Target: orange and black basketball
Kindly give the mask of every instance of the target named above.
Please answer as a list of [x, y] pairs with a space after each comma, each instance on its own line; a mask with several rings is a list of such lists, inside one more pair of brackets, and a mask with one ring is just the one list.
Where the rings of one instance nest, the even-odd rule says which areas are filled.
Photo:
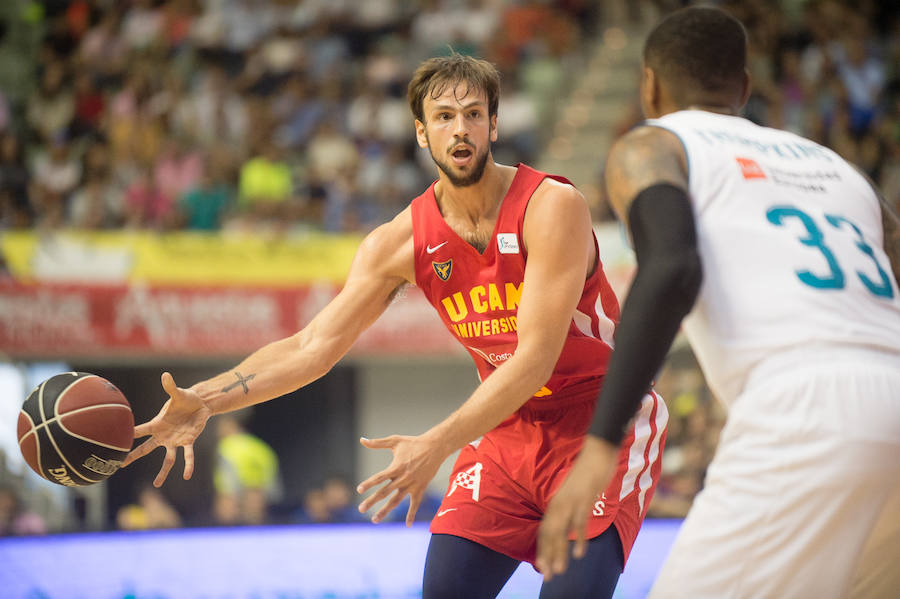
[[85, 486], [105, 480], [116, 471], [131, 448], [134, 434], [134, 419], [129, 402], [117, 387], [105, 379], [94, 374], [70, 372], [53, 376], [38, 385], [25, 401], [18, 417], [17, 433], [20, 449], [28, 465], [39, 474], [52, 482], [68, 486]]

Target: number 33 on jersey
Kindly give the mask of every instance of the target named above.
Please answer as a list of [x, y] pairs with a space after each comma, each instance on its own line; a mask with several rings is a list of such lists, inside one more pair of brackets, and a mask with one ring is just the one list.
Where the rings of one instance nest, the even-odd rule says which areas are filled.
[[683, 325], [714, 392], [727, 403], [742, 390], [748, 374], [759, 361], [780, 350], [807, 345], [847, 344], [879, 348], [896, 348], [900, 342], [900, 296], [883, 247], [882, 210], [874, 190], [856, 169], [829, 149], [788, 132], [758, 126], [742, 118], [696, 111], [681, 111], [647, 122], [674, 133], [682, 142], [687, 157], [689, 189], [703, 262], [704, 281], [698, 301]]

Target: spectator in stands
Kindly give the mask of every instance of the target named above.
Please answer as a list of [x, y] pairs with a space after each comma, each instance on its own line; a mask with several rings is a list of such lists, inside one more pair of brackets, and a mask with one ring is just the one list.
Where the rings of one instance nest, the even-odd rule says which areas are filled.
[[50, 228], [58, 227], [64, 224], [67, 202], [81, 180], [82, 167], [64, 130], [59, 130], [45, 150], [38, 153], [33, 162], [32, 175], [34, 184], [31, 197], [35, 207], [35, 211], [39, 216], [38, 224]]
[[174, 200], [156, 187], [150, 167], [143, 167], [137, 174], [125, 192], [125, 225], [130, 228], [142, 228], [171, 229], [177, 221], [177, 216], [174, 210]]
[[200, 83], [195, 90], [182, 98], [175, 107], [172, 116], [177, 127], [186, 132], [195, 143], [203, 147], [224, 143], [240, 147], [246, 142], [249, 127], [246, 100], [236, 92], [225, 68], [216, 64], [208, 64], [197, 73]]
[[112, 5], [101, 12], [98, 23], [93, 24], [81, 40], [78, 49], [77, 58], [81, 67], [99, 76], [102, 81], [109, 81], [114, 79], [118, 73], [124, 72], [129, 49], [125, 41], [119, 34], [119, 29], [122, 16], [122, 6]]
[[228, 159], [227, 152], [213, 150], [207, 162], [207, 166], [199, 182], [190, 188], [181, 196], [178, 206], [181, 217], [182, 226], [190, 230], [211, 231], [220, 229], [226, 215], [232, 207], [235, 191], [230, 181]]
[[305, 73], [297, 73], [290, 77], [272, 101], [272, 113], [278, 124], [275, 134], [276, 142], [283, 147], [289, 149], [299, 149], [304, 148], [321, 121], [326, 117], [328, 110], [327, 106]]
[[73, 195], [69, 205], [68, 224], [74, 228], [92, 230], [112, 229], [122, 225], [124, 210], [123, 194], [121, 189], [113, 184], [110, 179], [97, 170], [87, 175], [83, 184]]
[[357, 173], [357, 183], [366, 203], [371, 204], [371, 211], [375, 214], [374, 221], [383, 222], [391, 219], [405, 207], [409, 198], [417, 196], [417, 190], [428, 184], [423, 175], [409, 155], [411, 149], [409, 144], [377, 144], [374, 149], [365, 154]]
[[119, 509], [116, 515], [116, 523], [118, 528], [122, 530], [141, 530], [175, 528], [182, 526], [182, 519], [177, 511], [166, 498], [162, 491], [149, 485], [144, 485], [138, 493], [137, 502], [126, 505]]
[[353, 64], [351, 60], [351, 50], [345, 37], [331, 25], [332, 21], [325, 16], [319, 15], [315, 17], [307, 25], [302, 14], [313, 2], [300, 3], [293, 15], [293, 24], [304, 33], [304, 43], [307, 52], [306, 69], [311, 80], [317, 83], [344, 71]]
[[50, 63], [45, 69], [39, 86], [28, 100], [26, 114], [27, 123], [37, 136], [40, 143], [50, 142], [62, 132], [67, 131], [75, 113], [75, 100], [74, 95], [66, 83], [66, 70], [63, 62], [58, 60]]
[[168, 203], [174, 204], [190, 189], [194, 188], [200, 181], [204, 174], [204, 159], [200, 152], [188, 146], [185, 140], [169, 135], [153, 167], [153, 176], [155, 188], [166, 197]]
[[71, 126], [71, 132], [74, 137], [99, 134], [102, 126], [102, 121], [105, 111], [105, 96], [96, 86], [93, 74], [88, 71], [78, 71], [75, 76], [74, 85], [74, 116]]
[[886, 69], [881, 59], [873, 54], [868, 46], [868, 40], [872, 37], [866, 34], [865, 24], [861, 23], [858, 28], [862, 30], [846, 36], [842, 45], [837, 47], [834, 58], [839, 76], [847, 92], [850, 114], [850, 128], [855, 133], [861, 133], [867, 130], [875, 117], [882, 91], [886, 82]]
[[5, 95], [1, 89], [0, 91], [0, 133], [6, 132], [10, 126], [11, 120], [11, 109], [9, 100], [6, 94]]
[[245, 524], [261, 524], [267, 522], [270, 503], [279, 497], [281, 490], [277, 455], [266, 442], [245, 430], [238, 415], [224, 414], [216, 418], [218, 441], [216, 449], [217, 460], [214, 472], [214, 482], [216, 493], [214, 504], [214, 514], [216, 522], [226, 525]]
[[363, 514], [359, 513], [353, 500], [355, 493], [352, 487], [343, 475], [333, 474], [326, 477], [322, 484], [308, 490], [304, 495], [303, 505], [294, 515], [294, 522], [308, 524], [368, 522], [368, 518]]
[[326, 183], [357, 168], [360, 157], [357, 148], [352, 142], [339, 128], [335, 119], [326, 119], [320, 124], [308, 145], [307, 150], [310, 178], [318, 183]]
[[30, 177], [25, 161], [23, 145], [20, 139], [13, 132], [5, 132], [0, 137], [0, 229], [20, 229], [31, 225], [33, 211], [29, 201]]
[[162, 36], [163, 16], [162, 12], [156, 5], [155, 0], [134, 0], [126, 11], [122, 24], [121, 37], [131, 50], [144, 50], [158, 42]]
[[408, 138], [409, 120], [408, 114], [409, 109], [403, 98], [389, 95], [387, 87], [383, 84], [364, 83], [360, 92], [348, 105], [347, 120], [347, 130], [350, 136], [355, 139], [372, 139], [383, 142], [398, 143], [406, 142]]
[[304, 493], [302, 505], [300, 509], [296, 511], [293, 517], [294, 522], [300, 524], [325, 524], [331, 522], [331, 514], [329, 510], [323, 489], [319, 487], [314, 487], [309, 489]]
[[162, 5], [162, 34], [165, 44], [169, 47], [175, 49], [181, 48], [188, 42], [191, 32], [198, 3], [191, 0], [171, 0]]
[[7, 485], [2, 485], [0, 489], [0, 537], [7, 536], [38, 535], [47, 533], [46, 524], [40, 516], [27, 509], [15, 489]]
[[241, 167], [240, 173], [238, 206], [243, 215], [252, 223], [266, 223], [277, 222], [288, 210], [294, 195], [294, 182], [290, 164], [285, 160], [283, 152], [276, 144], [267, 139], [261, 139], [259, 152]]

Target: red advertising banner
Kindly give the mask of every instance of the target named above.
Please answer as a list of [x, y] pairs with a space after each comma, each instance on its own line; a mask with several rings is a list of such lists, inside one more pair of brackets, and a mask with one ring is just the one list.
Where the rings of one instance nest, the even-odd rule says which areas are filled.
[[[12, 358], [63, 358], [82, 357], [115, 358], [164, 356], [207, 357], [244, 355], [267, 343], [292, 334], [301, 329], [337, 292], [339, 287], [330, 283], [293, 288], [272, 288], [173, 286], [50, 284], [29, 284], [6, 280], [0, 282], [0, 352]], [[352, 355], [450, 355], [463, 353], [419, 290], [410, 287], [358, 341], [351, 351]]]

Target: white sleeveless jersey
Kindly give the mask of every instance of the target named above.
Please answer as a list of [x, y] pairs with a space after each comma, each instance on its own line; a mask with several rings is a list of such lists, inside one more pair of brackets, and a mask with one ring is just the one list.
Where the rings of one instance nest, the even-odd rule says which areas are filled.
[[704, 278], [698, 301], [683, 326], [713, 392], [729, 405], [740, 392], [753, 368], [763, 358], [808, 345], [864, 346], [896, 353], [900, 369], [900, 294], [884, 249], [881, 206], [870, 184], [849, 164], [831, 150], [791, 133], [758, 126], [743, 118], [700, 111], [680, 111], [645, 123], [670, 130], [682, 140], [688, 158], [689, 189], [695, 217]]

